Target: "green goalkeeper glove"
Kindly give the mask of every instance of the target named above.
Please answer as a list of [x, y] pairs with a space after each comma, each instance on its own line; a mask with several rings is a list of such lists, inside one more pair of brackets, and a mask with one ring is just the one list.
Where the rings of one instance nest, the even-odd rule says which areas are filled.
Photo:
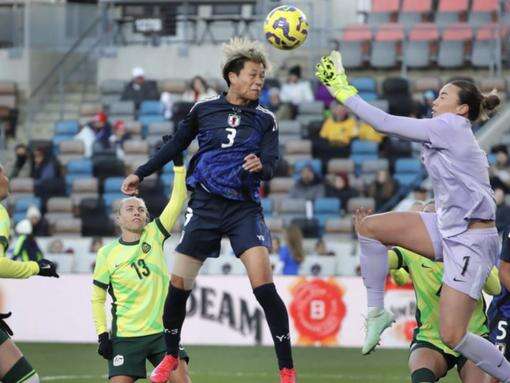
[[316, 76], [328, 89], [331, 94], [339, 101], [343, 103], [349, 98], [357, 94], [358, 92], [356, 88], [349, 84], [342, 62], [342, 58], [340, 52], [336, 51], [333, 51], [327, 56], [322, 57], [316, 68]]

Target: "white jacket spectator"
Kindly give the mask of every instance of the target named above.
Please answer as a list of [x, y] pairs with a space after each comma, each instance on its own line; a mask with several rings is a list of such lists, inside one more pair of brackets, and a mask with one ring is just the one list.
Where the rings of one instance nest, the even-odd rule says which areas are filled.
[[81, 128], [80, 132], [75, 135], [74, 139], [82, 141], [84, 145], [85, 157], [90, 158], [92, 155], [93, 149], [93, 145], [95, 141], [95, 133], [93, 129], [87, 124]]
[[310, 82], [301, 80], [301, 69], [298, 65], [289, 70], [289, 75], [286, 83], [282, 85], [280, 93], [280, 97], [281, 101], [287, 103], [291, 103], [297, 105], [303, 102], [309, 102], [314, 100], [314, 98]]

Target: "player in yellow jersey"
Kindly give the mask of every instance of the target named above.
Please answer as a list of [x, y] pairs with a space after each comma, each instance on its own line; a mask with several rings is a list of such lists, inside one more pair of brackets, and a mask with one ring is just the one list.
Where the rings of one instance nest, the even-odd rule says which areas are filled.
[[[39, 376], [33, 368], [10, 338], [14, 334], [4, 320], [12, 314], [8, 313], [6, 314], [0, 314], [0, 381], [6, 383], [39, 383]], [[6, 252], [8, 247], [10, 234], [10, 220], [7, 212], [3, 205], [0, 204], [0, 278], [10, 278], [23, 279], [38, 275], [49, 277], [58, 277], [55, 266], [52, 262], [46, 260], [42, 260], [38, 262], [18, 262], [6, 258]], [[3, 200], [8, 195], [9, 185], [9, 181], [2, 166], [0, 164], [0, 200]]]
[[[473, 363], [444, 344], [440, 337], [439, 318], [439, 302], [442, 285], [443, 271], [443, 263], [434, 261], [401, 247], [395, 247], [388, 251], [388, 263], [391, 275], [397, 284], [404, 284], [412, 280], [416, 297], [416, 318], [418, 326], [414, 331], [414, 335], [410, 348], [409, 365], [412, 383], [435, 382], [446, 375], [449, 370], [456, 366], [459, 376], [463, 383], [480, 383], [487, 375]], [[483, 296], [477, 302], [469, 326], [469, 331], [482, 336], [487, 336], [489, 332], [487, 318], [485, 312], [486, 305]], [[496, 269], [493, 269], [484, 286], [484, 291], [492, 295], [497, 295], [501, 290]], [[356, 220], [361, 219], [368, 211], [359, 211], [356, 215]], [[420, 208], [426, 212], [433, 206], [430, 202]], [[413, 205], [413, 211], [419, 211], [417, 205]]]
[[[92, 303], [94, 320], [99, 343], [98, 353], [108, 360], [109, 380], [114, 383], [131, 383], [140, 378], [146, 378], [146, 359], [155, 366], [164, 358], [166, 349], [163, 332], [164, 328], [162, 320], [165, 299], [169, 285], [168, 269], [164, 256], [163, 245], [176, 221], [186, 200], [185, 171], [181, 157], [174, 161], [174, 184], [170, 200], [159, 217], [148, 224], [149, 216], [144, 202], [141, 198], [131, 197], [122, 200], [116, 219], [121, 231], [121, 237], [103, 247], [98, 251], [94, 273]], [[178, 368], [170, 375], [169, 383], [190, 383], [187, 364], [189, 358], [181, 346]], [[105, 304], [107, 292], [112, 296], [112, 316], [111, 333], [108, 332], [105, 310]]]

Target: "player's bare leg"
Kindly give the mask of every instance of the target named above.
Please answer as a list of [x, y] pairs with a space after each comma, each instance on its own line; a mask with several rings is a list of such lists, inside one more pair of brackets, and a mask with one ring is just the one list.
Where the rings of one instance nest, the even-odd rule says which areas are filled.
[[395, 321], [392, 313], [384, 309], [384, 289], [386, 277], [388, 272], [387, 255], [387, 245], [401, 246], [429, 258], [434, 258], [434, 248], [426, 227], [419, 213], [415, 212], [394, 212], [371, 215], [369, 210], [359, 208], [354, 217], [354, 225], [358, 235], [361, 253], [360, 257], [362, 277], [367, 291], [368, 310], [367, 321], [367, 333], [362, 350], [362, 354], [369, 354], [379, 343], [381, 333]]
[[129, 376], [123, 376], [119, 375], [121, 376], [115, 376], [110, 379], [110, 382], [113, 383], [134, 383], [135, 381], [135, 379]]
[[293, 364], [290, 339], [288, 314], [285, 305], [278, 294], [273, 282], [272, 271], [269, 259], [269, 254], [267, 248], [262, 246], [258, 246], [246, 250], [240, 257], [247, 271], [250, 282], [257, 300], [264, 310], [265, 316], [272, 335], [280, 371], [280, 383], [292, 383], [296, 382], [296, 375]]
[[178, 368], [171, 373], [170, 378], [167, 383], [191, 383], [191, 379], [189, 375], [189, 370], [188, 365], [185, 361], [181, 360], [179, 362]]
[[437, 351], [427, 348], [418, 348], [411, 352], [408, 363], [411, 374], [412, 383], [417, 383], [434, 382], [447, 373], [447, 364], [443, 356]]
[[491, 377], [479, 368], [471, 361], [467, 361], [459, 372], [459, 375], [461, 379], [462, 383], [495, 383], [498, 381]]
[[39, 382], [39, 377], [23, 356], [21, 352], [12, 340], [8, 339], [0, 345], [0, 380], [4, 381], [4, 379], [13, 380], [15, 381], [23, 379], [24, 382], [31, 383], [35, 383]]
[[[458, 291], [447, 285], [443, 284], [440, 301], [440, 329], [443, 342], [456, 351], [463, 354], [467, 358], [475, 362], [477, 366], [491, 375], [500, 378], [504, 382], [510, 382], [510, 375], [506, 373], [510, 368], [503, 354], [498, 350], [496, 346], [480, 336], [467, 332], [468, 324], [475, 307], [476, 301], [468, 295]], [[456, 315], [451, 315], [452, 311]]]

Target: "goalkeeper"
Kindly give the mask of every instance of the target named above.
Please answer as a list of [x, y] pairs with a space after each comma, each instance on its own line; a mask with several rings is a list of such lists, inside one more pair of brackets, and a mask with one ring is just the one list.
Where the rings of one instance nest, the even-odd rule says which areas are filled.
[[[488, 376], [472, 362], [450, 348], [441, 340], [439, 326], [439, 300], [442, 287], [443, 269], [443, 263], [434, 261], [401, 247], [395, 247], [388, 251], [388, 262], [390, 273], [396, 283], [402, 285], [412, 280], [416, 297], [416, 319], [418, 327], [414, 330], [413, 339], [410, 346], [409, 365], [412, 383], [436, 382], [446, 375], [448, 371], [456, 366], [460, 378], [463, 383], [480, 383]], [[485, 313], [485, 302], [483, 296], [477, 302], [468, 329], [473, 333], [487, 338], [489, 333], [487, 317]], [[491, 295], [498, 295], [501, 290], [496, 267], [493, 269], [484, 286], [484, 291]], [[368, 212], [364, 210], [356, 211], [355, 222], [360, 222]]]
[[[9, 317], [12, 313], [0, 314], [0, 381], [7, 383], [39, 383], [39, 376], [14, 343], [10, 338], [13, 334], [13, 332], [4, 320]], [[3, 205], [0, 204], [0, 278], [8, 278], [23, 279], [38, 275], [48, 277], [58, 277], [55, 265], [51, 262], [47, 260], [41, 260], [38, 262], [18, 262], [6, 258], [6, 252], [9, 244], [10, 228], [10, 220], [7, 212]], [[0, 164], [0, 200], [2, 200], [8, 195], [9, 185], [9, 181], [2, 166]]]
[[[121, 202], [116, 218], [121, 230], [121, 237], [106, 245], [98, 251], [94, 273], [92, 300], [93, 314], [99, 344], [98, 353], [108, 360], [108, 373], [110, 381], [116, 383], [131, 383], [140, 378], [146, 379], [146, 358], [155, 366], [165, 357], [166, 346], [164, 339], [162, 318], [165, 299], [169, 284], [168, 270], [164, 255], [163, 245], [179, 216], [186, 198], [185, 171], [182, 154], [174, 159], [174, 184], [170, 200], [159, 217], [148, 224], [148, 212], [143, 200], [136, 197], [125, 198]], [[189, 359], [184, 349], [180, 346], [178, 367], [170, 376], [169, 383], [190, 383], [187, 364]], [[112, 299], [112, 315], [111, 334], [107, 329], [105, 306], [107, 291]]]

